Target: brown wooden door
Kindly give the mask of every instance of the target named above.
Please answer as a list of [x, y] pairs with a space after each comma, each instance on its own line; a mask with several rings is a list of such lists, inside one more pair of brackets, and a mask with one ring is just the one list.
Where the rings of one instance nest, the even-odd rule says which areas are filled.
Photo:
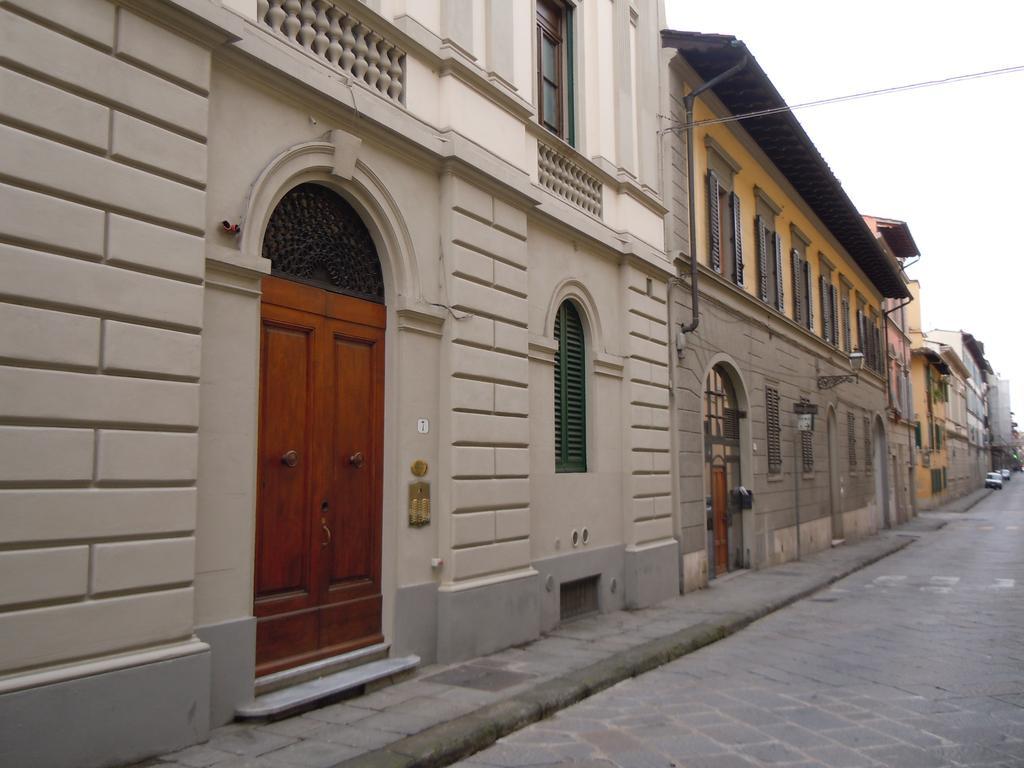
[[277, 278], [263, 279], [257, 518], [254, 613], [257, 617], [257, 675], [261, 675], [381, 641], [381, 541], [384, 350], [385, 309], [382, 305], [347, 297]]
[[724, 574], [728, 571], [728, 530], [727, 507], [727, 488], [725, 468], [721, 466], [713, 466], [711, 470], [714, 556], [716, 576]]

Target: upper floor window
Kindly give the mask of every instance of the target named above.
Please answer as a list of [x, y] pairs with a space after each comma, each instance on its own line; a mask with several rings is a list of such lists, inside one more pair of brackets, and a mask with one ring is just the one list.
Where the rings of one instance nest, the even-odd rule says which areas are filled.
[[795, 226], [791, 226], [793, 246], [791, 252], [791, 278], [793, 293], [793, 320], [813, 332], [814, 326], [813, 276], [810, 264], [805, 257], [808, 241], [796, 230]]
[[881, 338], [878, 323], [878, 314], [874, 308], [868, 306], [862, 298], [858, 296], [857, 322], [858, 328], [859, 350], [865, 355], [865, 364], [869, 369], [881, 374], [884, 370], [884, 364], [881, 346]]
[[755, 230], [758, 266], [758, 291], [760, 299], [779, 311], [784, 311], [783, 257], [782, 237], [775, 230], [775, 216], [778, 209], [759, 192], [756, 198]]
[[573, 85], [573, 41], [571, 8], [558, 0], [537, 0], [537, 71], [538, 117], [541, 125], [570, 144], [574, 143]]
[[558, 348], [555, 357], [554, 388], [556, 472], [587, 472], [586, 449], [586, 359], [583, 326], [577, 308], [567, 299], [559, 308], [555, 321], [554, 333]]
[[709, 233], [709, 264], [713, 270], [722, 274], [738, 285], [744, 286], [744, 269], [742, 245], [742, 223], [740, 198], [730, 189], [732, 178], [724, 178], [712, 168], [708, 173]]

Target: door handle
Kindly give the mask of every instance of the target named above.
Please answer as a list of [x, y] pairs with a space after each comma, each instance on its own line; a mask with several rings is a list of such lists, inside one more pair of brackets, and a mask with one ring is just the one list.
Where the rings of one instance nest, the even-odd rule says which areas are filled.
[[364, 465], [365, 461], [362, 451], [357, 451], [349, 457], [349, 463], [356, 468], [360, 468]]
[[289, 467], [295, 467], [298, 462], [298, 453], [294, 450], [289, 450], [282, 455], [281, 459], [281, 463]]
[[321, 525], [323, 533], [326, 535], [326, 539], [321, 542], [322, 549], [326, 547], [332, 542], [332, 532], [329, 526], [327, 525], [326, 514], [328, 510], [328, 500], [323, 500], [321, 507], [322, 514], [321, 519]]

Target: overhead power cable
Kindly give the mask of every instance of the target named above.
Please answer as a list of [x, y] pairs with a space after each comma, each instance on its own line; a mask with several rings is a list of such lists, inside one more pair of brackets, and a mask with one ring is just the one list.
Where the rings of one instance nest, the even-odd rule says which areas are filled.
[[[811, 107], [844, 102], [865, 98], [914, 90], [1024, 71], [1024, 64], [971, 73], [895, 86], [809, 101], [793, 105], [787, 105], [717, 118], [694, 121], [692, 127], [697, 127], [727, 123], [788, 112]], [[683, 130], [688, 126], [678, 123], [664, 131], [674, 131]]]

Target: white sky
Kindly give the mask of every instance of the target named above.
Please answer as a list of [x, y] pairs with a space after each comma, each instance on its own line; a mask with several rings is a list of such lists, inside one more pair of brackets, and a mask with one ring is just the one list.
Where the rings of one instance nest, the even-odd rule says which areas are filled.
[[[986, 356], [997, 373], [1011, 380], [1011, 407], [1024, 417], [1024, 292], [1022, 287], [1024, 243], [1024, 72], [799, 110], [795, 113], [861, 213], [906, 220], [923, 257], [907, 274], [922, 282], [923, 328], [964, 329], [985, 344]], [[913, 0], [860, 0], [848, 3], [796, 0], [772, 3], [743, 0], [666, 0], [668, 26], [675, 30], [730, 34], [742, 39], [788, 104], [1024, 64], [1024, 1], [973, 0], [965, 3]]]

